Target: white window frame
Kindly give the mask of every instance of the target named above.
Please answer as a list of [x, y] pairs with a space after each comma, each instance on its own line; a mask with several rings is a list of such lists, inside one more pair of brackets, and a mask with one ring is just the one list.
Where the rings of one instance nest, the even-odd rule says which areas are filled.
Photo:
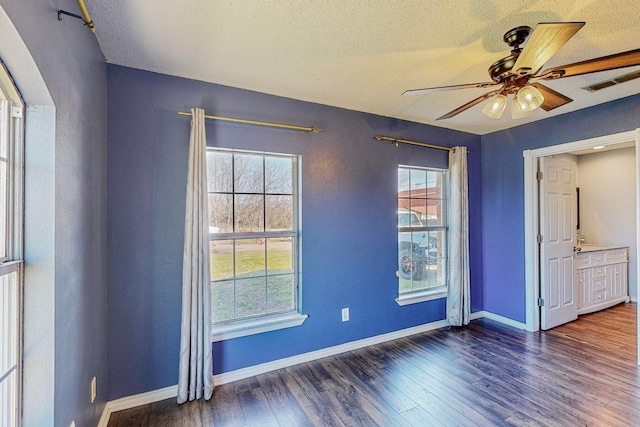
[[[400, 233], [414, 231], [443, 231], [445, 242], [445, 248], [448, 248], [449, 242], [448, 207], [449, 183], [449, 178], [448, 169], [428, 167], [404, 165], [398, 165], [397, 172], [401, 169], [429, 171], [439, 172], [443, 174], [443, 178], [442, 182], [443, 186], [442, 190], [443, 216], [444, 225], [440, 226], [427, 226], [416, 229], [407, 227], [399, 227], [397, 234], [397, 246], [400, 247]], [[398, 296], [395, 300], [398, 305], [402, 306], [414, 304], [447, 297], [449, 276], [448, 271], [448, 258], [445, 251], [444, 261], [445, 279], [445, 285], [426, 289], [421, 289], [404, 293], [400, 293], [400, 282], [402, 279], [399, 269], [397, 272], [398, 280], [397, 284], [398, 288]], [[396, 196], [396, 208], [398, 208], [398, 199]], [[399, 251], [396, 258], [399, 262]]]
[[[2, 295], [0, 309], [2, 336], [5, 340], [0, 343], [0, 361], [13, 360], [11, 364], [3, 363], [0, 370], [0, 387], [6, 385], [10, 386], [0, 402], [0, 425], [15, 426], [21, 425], [22, 351], [23, 263], [23, 206], [24, 126], [23, 122], [24, 104], [8, 72], [0, 61], [0, 142], [6, 146], [6, 157], [1, 158], [6, 164], [5, 208], [3, 213], [6, 217], [4, 233], [5, 237], [3, 247], [4, 256], [0, 256], [0, 295]], [[13, 410], [6, 410], [10, 405]]]
[[210, 233], [210, 240], [233, 240], [237, 239], [278, 237], [282, 236], [291, 237], [293, 241], [294, 289], [294, 306], [292, 310], [270, 314], [259, 315], [248, 318], [212, 323], [212, 341], [215, 342], [287, 328], [300, 326], [309, 316], [301, 314], [301, 279], [300, 275], [301, 255], [300, 251], [301, 245], [301, 179], [301, 157], [289, 154], [208, 147], [207, 152], [220, 152], [232, 154], [242, 154], [292, 158], [294, 166], [292, 179], [293, 183], [293, 232]]

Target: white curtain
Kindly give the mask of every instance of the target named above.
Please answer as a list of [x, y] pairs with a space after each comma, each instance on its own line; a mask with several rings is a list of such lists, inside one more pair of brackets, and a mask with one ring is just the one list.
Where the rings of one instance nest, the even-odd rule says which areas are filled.
[[449, 207], [449, 246], [448, 251], [449, 273], [449, 281], [447, 301], [447, 318], [450, 325], [456, 326], [469, 324], [470, 306], [469, 262], [468, 227], [468, 186], [467, 163], [467, 147], [454, 147], [449, 154], [450, 194]]
[[213, 391], [212, 348], [211, 331], [211, 306], [209, 260], [209, 235], [206, 153], [206, 140], [203, 109], [196, 108], [192, 110], [188, 171], [183, 262], [182, 310], [179, 376], [177, 402], [182, 403], [203, 397], [207, 400], [211, 398]]

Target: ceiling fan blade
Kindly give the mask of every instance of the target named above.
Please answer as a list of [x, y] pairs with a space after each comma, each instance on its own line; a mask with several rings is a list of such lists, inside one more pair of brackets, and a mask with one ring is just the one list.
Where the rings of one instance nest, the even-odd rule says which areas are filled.
[[539, 83], [532, 83], [531, 85], [535, 87], [542, 93], [544, 97], [544, 101], [540, 107], [546, 111], [549, 111], [565, 104], [573, 101], [572, 99], [546, 86]]
[[530, 75], [534, 74], [569, 40], [586, 24], [583, 22], [571, 22], [569, 23], [541, 23], [536, 26], [511, 70], [512, 74], [526, 75]]
[[464, 111], [474, 106], [491, 97], [496, 95], [502, 91], [502, 87], [501, 89], [489, 92], [461, 106], [438, 118], [435, 120], [442, 120], [451, 118]]
[[606, 56], [548, 69], [542, 72], [538, 79], [550, 80], [596, 72], [610, 70], [632, 66], [640, 65], [640, 49], [637, 49]]
[[474, 88], [486, 88], [501, 85], [501, 83], [491, 82], [484, 82], [480, 83], [463, 84], [446, 86], [428, 88], [416, 89], [408, 90], [402, 93], [402, 96], [415, 95], [419, 95], [430, 92], [435, 92], [440, 91], [461, 89]]

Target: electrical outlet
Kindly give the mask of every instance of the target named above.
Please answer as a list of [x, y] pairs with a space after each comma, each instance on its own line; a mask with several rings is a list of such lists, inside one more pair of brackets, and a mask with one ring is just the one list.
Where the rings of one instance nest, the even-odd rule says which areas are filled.
[[349, 309], [348, 307], [342, 309], [342, 322], [346, 322], [349, 321], [350, 317]]
[[95, 376], [94, 376], [91, 381], [91, 402], [92, 404], [95, 400], [97, 392], [97, 380]]

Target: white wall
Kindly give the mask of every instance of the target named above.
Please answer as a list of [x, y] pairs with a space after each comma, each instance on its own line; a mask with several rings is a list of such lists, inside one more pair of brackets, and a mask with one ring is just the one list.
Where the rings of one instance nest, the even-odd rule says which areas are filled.
[[55, 131], [55, 111], [54, 107], [30, 106], [26, 109], [25, 126], [25, 146], [24, 257], [25, 261], [24, 276], [23, 407], [23, 426], [54, 426], [54, 412], [55, 336], [55, 293], [54, 214], [55, 202], [54, 180], [50, 179], [54, 175]]
[[609, 244], [629, 246], [629, 290], [632, 298], [637, 299], [636, 230], [636, 197], [635, 178], [636, 174], [635, 149], [633, 147], [578, 156], [578, 182], [580, 190], [580, 228], [587, 235], [586, 243]]

